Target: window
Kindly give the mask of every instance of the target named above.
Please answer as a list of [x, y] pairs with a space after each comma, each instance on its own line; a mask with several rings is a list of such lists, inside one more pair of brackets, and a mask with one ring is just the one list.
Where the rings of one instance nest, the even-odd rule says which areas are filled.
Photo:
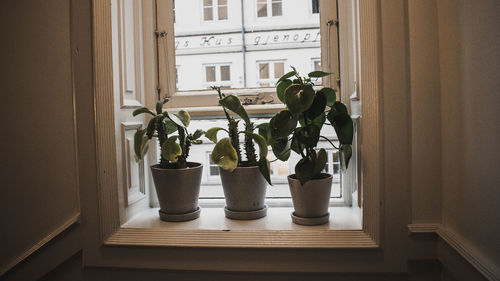
[[257, 0], [257, 17], [280, 16], [282, 16], [282, 0]]
[[312, 6], [312, 13], [315, 14], [319, 14], [319, 0], [311, 0]]
[[258, 70], [258, 84], [261, 86], [274, 86], [276, 81], [282, 76], [284, 75], [285, 71], [285, 65], [284, 61], [273, 61], [269, 62], [257, 62]]
[[[321, 58], [313, 58], [312, 60], [311, 58], [312, 66], [312, 71], [322, 71], [321, 62]], [[322, 80], [323, 79], [319, 78], [318, 79], [314, 81], [315, 85], [322, 85]]]
[[203, 0], [203, 17], [204, 21], [223, 20], [227, 20], [228, 18], [228, 9], [227, 0]]
[[206, 87], [209, 88], [214, 85], [227, 87], [231, 87], [231, 73], [230, 75], [231, 68], [229, 64], [217, 64], [213, 65], [204, 65], [205, 75], [205, 79]]

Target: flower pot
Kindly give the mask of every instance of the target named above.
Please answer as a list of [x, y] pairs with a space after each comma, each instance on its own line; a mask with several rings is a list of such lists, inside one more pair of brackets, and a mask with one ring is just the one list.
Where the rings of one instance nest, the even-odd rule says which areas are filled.
[[314, 179], [307, 181], [303, 186], [298, 179], [296, 179], [295, 174], [288, 176], [288, 181], [295, 211], [292, 214], [292, 221], [297, 224], [306, 225], [319, 225], [327, 223], [329, 220], [329, 215], [328, 210], [332, 181], [332, 175], [323, 173], [319, 179]]
[[267, 183], [265, 179], [260, 172], [258, 166], [252, 167], [238, 167], [231, 172], [229, 172], [219, 167], [226, 203], [225, 210], [225, 214], [227, 218], [243, 220], [257, 219], [266, 216], [267, 212], [267, 207], [265, 204], [265, 198]]
[[163, 169], [156, 165], [151, 166], [151, 170], [160, 207], [159, 214], [161, 220], [175, 222], [192, 220], [200, 217], [200, 209], [198, 205], [198, 200], [203, 167], [200, 163], [188, 162], [188, 168], [180, 169]]

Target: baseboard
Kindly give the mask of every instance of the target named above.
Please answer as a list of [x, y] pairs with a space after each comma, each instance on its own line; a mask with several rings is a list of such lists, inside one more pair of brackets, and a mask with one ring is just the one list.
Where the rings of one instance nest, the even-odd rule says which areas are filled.
[[467, 240], [451, 229], [445, 227], [441, 224], [431, 223], [425, 223], [421, 224], [408, 224], [409, 234], [435, 233], [458, 253], [487, 279], [493, 281], [500, 281], [500, 266], [496, 264], [483, 254], [474, 244]]
[[5, 273], [13, 268], [38, 250], [58, 236], [60, 234], [75, 224], [79, 223], [80, 219], [80, 213], [77, 213], [58, 227], [48, 235], [36, 243], [29, 249], [14, 259], [10, 262], [0, 268], [0, 276], [4, 275]]

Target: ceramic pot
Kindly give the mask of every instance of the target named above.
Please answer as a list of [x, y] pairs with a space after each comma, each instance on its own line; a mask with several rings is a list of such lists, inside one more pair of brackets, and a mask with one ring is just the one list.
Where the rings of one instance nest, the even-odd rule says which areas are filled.
[[200, 209], [198, 205], [198, 201], [203, 167], [200, 163], [188, 162], [188, 168], [180, 169], [163, 169], [156, 165], [151, 166], [151, 170], [160, 207], [159, 213], [161, 220], [170, 221], [186, 221], [198, 218], [200, 214]]
[[288, 181], [295, 211], [292, 214], [292, 222], [303, 225], [318, 225], [327, 223], [329, 220], [329, 216], [328, 209], [332, 183], [332, 175], [322, 173], [321, 178], [309, 180], [303, 186], [295, 176], [295, 174], [288, 176]]
[[248, 220], [261, 218], [267, 215], [267, 207], [265, 204], [265, 197], [267, 186], [267, 182], [260, 172], [258, 166], [252, 167], [238, 167], [231, 172], [219, 168], [226, 202], [225, 213], [226, 217], [233, 219]]

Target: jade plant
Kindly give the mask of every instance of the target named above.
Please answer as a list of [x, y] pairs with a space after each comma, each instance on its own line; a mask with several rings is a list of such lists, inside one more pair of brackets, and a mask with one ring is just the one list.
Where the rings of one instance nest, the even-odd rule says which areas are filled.
[[[317, 145], [320, 139], [324, 139], [339, 151], [342, 170], [345, 171], [352, 153], [353, 123], [345, 105], [336, 100], [336, 91], [328, 86], [318, 90], [314, 90], [314, 81], [330, 74], [322, 71], [316, 71], [309, 73], [307, 77], [301, 77], [294, 67], [292, 71], [288, 72], [278, 80], [276, 86], [278, 98], [286, 105], [286, 109], [276, 114], [270, 121], [268, 126], [261, 126], [262, 133], [267, 135], [274, 153], [277, 158], [283, 161], [288, 160], [292, 151], [300, 155], [302, 159], [295, 165], [295, 176], [303, 184], [312, 179], [321, 178], [321, 172], [324, 168], [328, 158], [325, 149], [318, 149]], [[326, 137], [320, 134], [322, 127], [326, 124], [333, 126], [339, 141], [339, 147]]]
[[[146, 154], [149, 147], [149, 142], [154, 136], [158, 139], [161, 150], [161, 155], [159, 167], [163, 169], [175, 169], [188, 168], [187, 161], [191, 144], [201, 143], [200, 137], [204, 134], [204, 130], [196, 130], [193, 134], [188, 133], [187, 128], [190, 122], [190, 115], [184, 110], [174, 113], [163, 111], [163, 105], [168, 102], [168, 98], [157, 102], [156, 107], [156, 113], [145, 107], [137, 109], [133, 112], [133, 117], [142, 114], [150, 114], [151, 118], [146, 128], [137, 130], [134, 136], [134, 149], [136, 162], [142, 160]], [[171, 134], [178, 133], [175, 135]]]
[[[254, 132], [256, 127], [249, 117], [246, 111], [240, 102], [239, 98], [233, 95], [226, 95], [221, 92], [220, 87], [211, 87], [218, 92], [219, 99], [219, 103], [223, 108], [228, 123], [227, 129], [220, 127], [213, 127], [206, 131], [205, 136], [216, 144], [212, 152], [211, 160], [221, 168], [231, 172], [237, 167], [247, 167], [258, 166], [261, 173], [269, 184], [271, 184], [269, 171], [266, 157], [268, 152], [266, 139], [262, 136]], [[241, 120], [237, 120], [229, 114], [228, 110], [239, 116], [244, 122], [244, 131], [239, 131], [238, 125]], [[246, 156], [246, 161], [243, 161], [242, 155], [242, 151], [240, 143], [240, 135], [244, 135], [243, 149]], [[217, 135], [219, 131], [225, 131], [229, 136], [218, 140]], [[259, 147], [259, 158], [258, 160], [254, 141]]]

